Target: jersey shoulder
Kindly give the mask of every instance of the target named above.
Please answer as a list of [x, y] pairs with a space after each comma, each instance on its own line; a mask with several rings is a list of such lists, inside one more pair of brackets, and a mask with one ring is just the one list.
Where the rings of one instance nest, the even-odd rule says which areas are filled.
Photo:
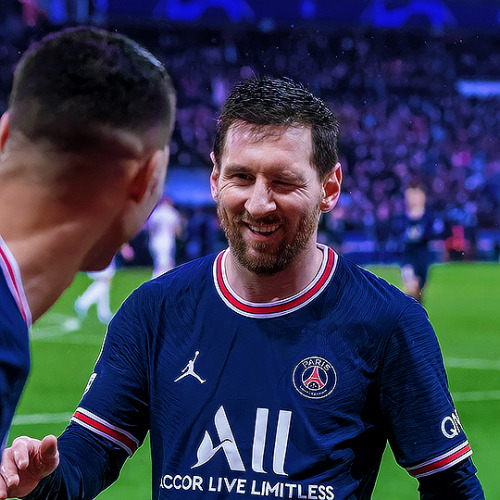
[[25, 322], [19, 307], [0, 269], [0, 325], [4, 328], [8, 327], [14, 332], [19, 330], [20, 326], [22, 327], [22, 331], [27, 330], [27, 326]]
[[208, 256], [192, 260], [176, 267], [164, 274], [143, 284], [137, 291], [142, 294], [158, 293], [159, 290], [167, 290], [171, 293], [176, 290], [180, 291], [189, 288], [191, 291], [202, 288], [206, 283], [212, 282], [212, 267], [217, 254], [213, 254]]
[[340, 256], [339, 260], [338, 271], [339, 287], [345, 301], [351, 302], [361, 308], [382, 304], [386, 305], [383, 310], [396, 312], [400, 312], [411, 304], [416, 302], [396, 287], [367, 269], [361, 267], [348, 259]]
[[425, 310], [413, 299], [409, 297], [396, 287], [380, 277], [345, 258], [340, 258], [337, 272], [335, 277], [337, 281], [336, 294], [331, 300], [337, 311], [337, 317], [346, 324], [357, 326], [381, 339], [387, 337], [401, 321], [402, 317], [406, 317], [409, 311], [414, 311], [416, 315], [415, 320], [418, 322], [427, 320]]
[[152, 317], [157, 316], [162, 316], [162, 311], [169, 311], [171, 315], [180, 314], [184, 316], [194, 309], [202, 296], [214, 289], [212, 274], [213, 264], [216, 254], [193, 260], [179, 266], [158, 277], [143, 284], [129, 296], [123, 305], [122, 309], [139, 309]]

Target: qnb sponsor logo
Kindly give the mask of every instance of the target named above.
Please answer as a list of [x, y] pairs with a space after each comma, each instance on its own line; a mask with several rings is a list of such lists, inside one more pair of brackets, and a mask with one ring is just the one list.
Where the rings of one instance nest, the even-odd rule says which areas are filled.
[[[284, 410], [279, 410], [274, 442], [274, 446], [269, 446], [267, 442], [268, 424], [270, 410], [265, 408], [257, 408], [254, 427], [252, 454], [249, 458], [252, 470], [258, 473], [268, 473], [264, 468], [264, 458], [266, 453], [272, 453], [272, 467], [275, 474], [286, 476], [289, 475], [285, 471], [285, 462], [291, 422], [292, 412]], [[225, 410], [222, 405], [215, 414], [214, 421], [218, 439], [218, 444], [214, 444], [214, 441], [207, 430], [197, 451], [197, 463], [191, 468], [197, 468], [207, 463], [218, 453], [223, 453], [231, 471], [247, 471]]]
[[447, 416], [442, 420], [441, 425], [441, 430], [443, 434], [446, 438], [451, 439], [459, 435], [462, 431], [462, 426], [456, 411], [454, 411], [451, 416]]

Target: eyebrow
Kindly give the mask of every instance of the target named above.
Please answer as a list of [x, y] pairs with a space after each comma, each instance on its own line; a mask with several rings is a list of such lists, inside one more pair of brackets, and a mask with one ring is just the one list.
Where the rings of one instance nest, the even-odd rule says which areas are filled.
[[[270, 173], [271, 176], [279, 180], [282, 180], [290, 182], [294, 182], [298, 184], [304, 184], [306, 181], [305, 177], [303, 176], [301, 172], [291, 172], [288, 168], [276, 165]], [[242, 173], [253, 174], [254, 170], [245, 165], [234, 163], [232, 164], [225, 165], [221, 172], [224, 175], [231, 175], [237, 173]]]
[[221, 169], [221, 173], [227, 174], [228, 173], [230, 174], [240, 172], [250, 172], [250, 168], [244, 165], [236, 164], [235, 163], [226, 165], [222, 168]]

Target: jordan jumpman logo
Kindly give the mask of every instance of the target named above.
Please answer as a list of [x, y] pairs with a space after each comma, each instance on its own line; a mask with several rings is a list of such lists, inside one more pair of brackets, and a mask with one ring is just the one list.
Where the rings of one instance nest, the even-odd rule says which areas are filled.
[[199, 354], [199, 351], [196, 351], [193, 359], [188, 361], [188, 363], [185, 368], [182, 369], [181, 375], [174, 380], [174, 383], [179, 381], [184, 378], [188, 376], [192, 376], [196, 379], [202, 384], [206, 382], [206, 380], [202, 379], [194, 370], [194, 364]]

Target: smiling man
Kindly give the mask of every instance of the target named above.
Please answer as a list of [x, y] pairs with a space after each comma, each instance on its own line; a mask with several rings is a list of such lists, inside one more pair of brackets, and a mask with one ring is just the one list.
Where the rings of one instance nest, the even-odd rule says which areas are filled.
[[128, 299], [111, 322], [101, 355], [72, 423], [58, 440], [50, 436], [41, 441], [21, 437], [4, 453], [3, 474], [11, 496], [28, 494], [30, 499], [92, 499], [116, 478], [125, 459], [134, 452], [150, 430], [153, 479], [152, 499], [285, 498], [319, 500], [371, 499], [382, 455], [388, 441], [399, 464], [419, 479], [422, 499], [484, 499], [470, 456], [472, 452], [449, 394], [439, 346], [424, 310], [415, 300], [316, 241], [319, 215], [334, 208], [340, 194], [341, 172], [337, 152], [338, 122], [327, 106], [302, 86], [285, 79], [252, 79], [238, 84], [230, 94], [219, 119], [213, 154], [212, 192], [230, 246], [224, 252], [188, 263], [141, 287]]
[[[287, 285], [281, 293], [284, 297], [308, 284], [318, 271], [322, 258], [322, 253], [315, 242], [321, 211], [329, 211], [335, 204], [340, 192], [341, 170], [338, 162], [325, 178], [321, 179], [315, 167], [311, 164], [312, 154], [311, 132], [309, 127], [301, 126], [286, 127], [279, 125], [256, 126], [243, 121], [236, 121], [228, 130], [223, 157], [219, 161], [213, 153], [214, 168], [211, 180], [213, 197], [217, 201], [219, 218], [231, 246], [227, 261], [227, 273], [236, 291], [240, 290], [248, 280], [268, 281], [274, 289]], [[271, 297], [251, 297], [256, 300], [270, 300], [276, 297]]]

